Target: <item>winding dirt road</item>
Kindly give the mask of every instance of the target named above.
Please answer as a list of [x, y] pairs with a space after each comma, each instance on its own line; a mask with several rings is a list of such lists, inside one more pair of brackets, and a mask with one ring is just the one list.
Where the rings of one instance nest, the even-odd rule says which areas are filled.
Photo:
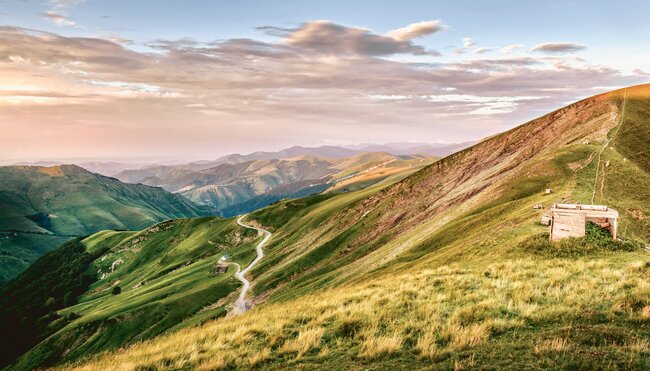
[[259, 234], [266, 234], [263, 240], [259, 242], [256, 248], [257, 254], [256, 258], [242, 271], [239, 265], [235, 263], [237, 267], [237, 271], [234, 275], [237, 279], [243, 283], [243, 286], [238, 299], [234, 304], [234, 307], [231, 312], [232, 315], [236, 315], [244, 313], [250, 308], [246, 302], [246, 294], [250, 287], [250, 282], [245, 277], [246, 273], [265, 256], [264, 255], [262, 248], [268, 241], [272, 235], [269, 231], [242, 223], [243, 218], [247, 216], [247, 214], [238, 217], [237, 224], [245, 228], [257, 230]]

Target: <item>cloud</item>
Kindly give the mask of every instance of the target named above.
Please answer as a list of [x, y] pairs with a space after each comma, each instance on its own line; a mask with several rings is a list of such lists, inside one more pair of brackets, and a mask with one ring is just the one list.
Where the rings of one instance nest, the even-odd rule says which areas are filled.
[[474, 53], [479, 54], [483, 54], [489, 52], [493, 50], [492, 48], [480, 47], [481, 48], [476, 48], [474, 49]]
[[431, 21], [426, 21], [410, 24], [408, 26], [389, 31], [387, 35], [388, 36], [396, 40], [405, 41], [439, 32], [447, 29], [448, 27], [439, 20], [433, 20]]
[[[510, 113], [518, 106], [519, 102], [526, 101], [544, 99], [549, 97], [541, 96], [504, 96], [500, 97], [468, 95], [460, 94], [437, 94], [435, 95], [371, 95], [367, 98], [385, 101], [418, 101], [438, 103], [444, 103], [451, 106], [460, 104], [472, 108], [467, 110], [467, 114], [472, 115], [484, 115]], [[442, 91], [450, 91], [443, 88]]]
[[517, 50], [521, 49], [525, 47], [525, 45], [521, 44], [512, 44], [510, 45], [509, 45], [500, 49], [501, 53], [506, 54], [510, 54]]
[[53, 9], [66, 9], [71, 8], [85, 2], [85, 0], [49, 0], [48, 2]]
[[133, 44], [133, 40], [122, 37], [118, 35], [111, 35], [107, 37], [107, 39], [113, 42], [120, 44], [125, 44], [130, 45], [128, 44]]
[[462, 40], [464, 49], [465, 48], [472, 48], [478, 45], [477, 44], [472, 38], [463, 38]]
[[[13, 154], [29, 150], [54, 153], [64, 147], [99, 155], [98, 144], [88, 138], [107, 138], [101, 142], [124, 146], [125, 153], [141, 148], [142, 156], [172, 148], [193, 153], [210, 153], [214, 149], [238, 151], [265, 145], [319, 144], [322, 140], [380, 141], [425, 139], [429, 140], [463, 141], [494, 134], [589, 94], [596, 80], [600, 86], [622, 86], [646, 82], [647, 76], [628, 74], [572, 56], [554, 55], [485, 58], [478, 54], [434, 61], [417, 61], [388, 58], [397, 53], [412, 52], [417, 45], [361, 29], [328, 23], [316, 24], [309, 22], [292, 29], [273, 28], [278, 38], [264, 41], [243, 38], [201, 42], [193, 39], [155, 40], [148, 44], [155, 50], [131, 50], [121, 43], [97, 37], [69, 37], [58, 34], [5, 26], [0, 28], [0, 111], [14, 123], [12, 133], [0, 131], [0, 147]], [[44, 133], [48, 140], [38, 141], [32, 133]], [[77, 127], [69, 128], [75, 122], [94, 122]], [[35, 143], [24, 151], [20, 143]]]
[[84, 0], [50, 0], [46, 3], [49, 5], [49, 9], [41, 14], [48, 20], [60, 27], [76, 26], [76, 22], [73, 21], [68, 15], [69, 10], [74, 7], [86, 1]]
[[285, 36], [284, 40], [287, 45], [310, 50], [315, 53], [322, 54], [357, 56], [384, 56], [396, 54], [429, 55], [440, 55], [439, 52], [426, 50], [421, 46], [414, 44], [409, 40], [419, 34], [432, 33], [432, 25], [407, 26], [412, 28], [406, 32], [404, 28], [398, 32], [400, 39], [394, 37], [374, 34], [368, 30], [360, 28], [343, 26], [324, 20], [318, 20], [304, 23], [296, 29], [273, 29], [266, 27], [267, 31], [275, 32], [275, 34]]
[[586, 49], [586, 46], [579, 44], [568, 42], [560, 42], [556, 43], [547, 43], [536, 45], [530, 51], [551, 54], [557, 54], [572, 53], [584, 50]]
[[470, 52], [473, 52], [477, 54], [482, 54], [487, 52], [492, 51], [492, 48], [483, 47], [479, 47], [476, 41], [471, 38], [462, 38], [463, 47], [457, 48], [453, 51], [458, 55], [463, 54]]
[[43, 13], [43, 16], [47, 19], [53, 23], [58, 26], [72, 26], [76, 25], [76, 23], [68, 18], [68, 17], [61, 14], [56, 13], [52, 11], [48, 11]]

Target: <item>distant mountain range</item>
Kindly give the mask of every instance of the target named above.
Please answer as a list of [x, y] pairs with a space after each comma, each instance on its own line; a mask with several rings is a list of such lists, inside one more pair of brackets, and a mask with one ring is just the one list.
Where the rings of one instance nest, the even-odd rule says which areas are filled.
[[91, 161], [75, 161], [71, 160], [61, 161], [16, 162], [12, 165], [37, 166], [52, 166], [66, 164], [75, 164], [92, 172], [113, 177], [128, 170], [154, 169], [172, 166], [181, 169], [196, 171], [208, 169], [224, 163], [235, 164], [248, 161], [276, 159], [285, 159], [303, 156], [313, 156], [329, 158], [342, 158], [349, 157], [366, 152], [384, 152], [394, 155], [422, 155], [440, 157], [444, 157], [472, 145], [477, 142], [449, 143], [399, 142], [382, 144], [364, 143], [352, 145], [308, 147], [296, 146], [277, 151], [259, 151], [247, 154], [228, 154], [213, 160], [192, 161], [182, 164], [176, 163], [172, 165], [152, 162], [141, 162], [101, 161], [97, 160]]
[[138, 163], [134, 162], [96, 161], [38, 161], [34, 162], [22, 162], [14, 163], [15, 166], [42, 166], [47, 167], [68, 164], [73, 164], [83, 168], [91, 172], [107, 176], [112, 176], [126, 170], [143, 168], [144, 167], [152, 166], [152, 163], [146, 163], [142, 162]]
[[[129, 183], [138, 183], [161, 187], [168, 191], [180, 194], [199, 204], [210, 206], [223, 211], [225, 216], [248, 212], [283, 198], [303, 196], [321, 192], [341, 181], [351, 183], [350, 179], [369, 170], [383, 169], [389, 167], [393, 170], [406, 171], [414, 171], [417, 167], [427, 164], [426, 156], [396, 155], [382, 152], [376, 153], [368, 153], [336, 147], [324, 147], [312, 148], [295, 147], [279, 152], [258, 152], [247, 155], [230, 155], [210, 163], [195, 163], [173, 166], [157, 166], [135, 170], [128, 170], [116, 175], [119, 180]], [[295, 156], [296, 157], [266, 158], [272, 156]], [[386, 176], [393, 175], [396, 171], [387, 171]], [[375, 176], [372, 180], [380, 181], [383, 177]], [[369, 186], [373, 181], [364, 184]]]
[[344, 146], [342, 147], [363, 152], [387, 152], [396, 155], [410, 155], [419, 154], [440, 157], [444, 157], [475, 144], [477, 142], [450, 143], [428, 143], [406, 142], [397, 142], [393, 143], [379, 144], [366, 143]]
[[[159, 165], [123, 171], [113, 175], [119, 180], [129, 183], [140, 183], [153, 186], [159, 186], [171, 192], [178, 193], [197, 203], [211, 206], [224, 211], [224, 215], [230, 215], [235, 212], [248, 212], [281, 198], [303, 196], [312, 192], [322, 191], [334, 185], [329, 181], [336, 178], [336, 174], [350, 168], [352, 164], [371, 167], [387, 162], [415, 160], [414, 166], [423, 158], [443, 157], [472, 145], [474, 143], [442, 144], [400, 142], [384, 144], [362, 144], [345, 146], [293, 147], [274, 152], [260, 151], [244, 155], [240, 154], [229, 154], [212, 161], [200, 161], [177, 165]], [[346, 166], [341, 159], [350, 159]], [[372, 177], [378, 182], [382, 177]], [[375, 153], [374, 157], [364, 154]], [[404, 165], [402, 161], [394, 165]], [[401, 170], [409, 170], [407, 166]]]

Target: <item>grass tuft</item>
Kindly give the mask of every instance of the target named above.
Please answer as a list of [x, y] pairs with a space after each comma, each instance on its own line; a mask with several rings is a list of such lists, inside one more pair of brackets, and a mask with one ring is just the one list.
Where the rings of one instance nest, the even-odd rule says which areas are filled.
[[398, 334], [394, 334], [389, 336], [370, 336], [366, 338], [362, 344], [360, 356], [364, 358], [372, 359], [384, 355], [395, 353], [401, 350], [404, 340], [402, 336]]
[[289, 353], [296, 352], [298, 357], [300, 358], [310, 350], [316, 347], [320, 344], [324, 329], [320, 327], [311, 327], [313, 328], [308, 328], [300, 332], [296, 339], [286, 341], [280, 349], [281, 352]]
[[545, 340], [535, 346], [534, 350], [537, 355], [547, 352], [563, 352], [569, 349], [569, 342], [563, 338], [557, 337], [551, 339]]

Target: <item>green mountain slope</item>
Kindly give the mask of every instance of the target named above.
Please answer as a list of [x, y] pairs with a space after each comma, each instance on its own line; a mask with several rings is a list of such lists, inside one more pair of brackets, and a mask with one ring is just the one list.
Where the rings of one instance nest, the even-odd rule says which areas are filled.
[[[108, 350], [170, 331], [198, 324], [224, 315], [227, 305], [234, 301], [226, 298], [241, 285], [233, 276], [236, 268], [232, 265], [226, 274], [215, 274], [214, 269], [220, 258], [226, 253], [230, 255], [228, 262], [246, 266], [255, 256], [255, 244], [259, 238], [254, 231], [237, 226], [233, 220], [208, 217], [165, 221], [140, 232], [122, 231], [103, 231], [81, 240], [76, 239], [45, 255], [20, 275], [0, 289], [0, 331], [16, 334], [14, 341], [3, 350], [2, 364], [5, 365], [18, 355], [32, 348], [16, 367], [26, 369], [74, 359], [103, 350]], [[119, 287], [122, 293], [114, 294], [115, 287]]]
[[141, 229], [166, 219], [204, 215], [210, 211], [203, 207], [195, 205], [180, 196], [171, 194], [161, 189], [138, 185], [124, 184], [115, 179], [94, 174], [74, 165], [63, 165], [48, 167], [24, 166], [0, 167], [0, 268], [0, 283], [14, 276], [46, 251], [75, 236], [87, 235], [104, 229]]
[[[558, 368], [581, 369], [650, 367], [650, 256], [645, 247], [650, 241], [650, 173], [648, 169], [650, 86], [641, 86], [592, 97], [566, 107], [445, 158], [395, 183], [387, 182], [347, 193], [330, 193], [276, 203], [247, 217], [274, 233], [263, 258], [250, 273], [256, 307], [239, 317], [212, 320], [195, 327], [171, 328], [159, 337], [103, 354], [92, 355], [109, 347], [82, 347], [88, 340], [72, 330], [96, 313], [113, 313], [102, 300], [83, 302], [98, 283], [87, 289], [76, 306], [56, 310], [61, 317], [75, 310], [83, 315], [18, 359], [17, 369], [58, 362], [75, 361], [63, 367], [93, 370], [117, 367], [152, 369], [216, 368], [317, 368], [344, 367], [356, 369], [417, 368]], [[549, 244], [546, 226], [538, 224], [543, 211], [532, 208], [541, 202], [547, 209], [554, 202], [592, 203], [592, 200], [620, 210], [622, 241], [613, 242], [598, 229], [590, 228], [588, 237]], [[97, 336], [136, 339], [142, 318], [127, 326], [130, 317], [109, 317], [117, 326], [96, 331]], [[136, 274], [121, 294], [125, 300], [111, 310], [140, 305]], [[138, 249], [131, 251], [133, 262], [159, 259]], [[78, 336], [82, 345], [78, 353], [62, 356]], [[200, 228], [190, 228], [180, 240], [205, 235]], [[185, 287], [162, 275], [170, 290]], [[188, 295], [186, 306], [202, 295]]]

